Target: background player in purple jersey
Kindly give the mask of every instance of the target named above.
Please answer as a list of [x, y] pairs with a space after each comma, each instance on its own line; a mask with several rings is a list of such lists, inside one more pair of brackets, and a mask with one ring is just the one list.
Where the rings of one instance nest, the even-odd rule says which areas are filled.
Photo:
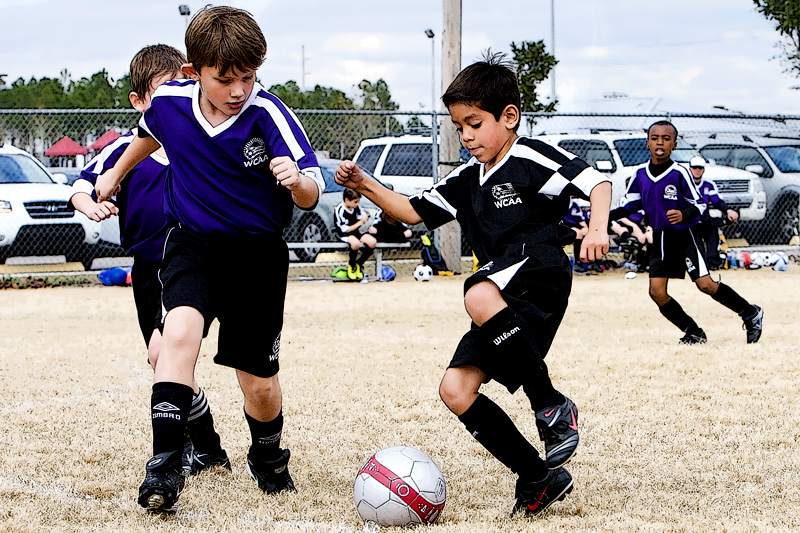
[[706, 334], [697, 324], [667, 292], [668, 278], [683, 279], [687, 271], [697, 288], [742, 317], [748, 344], [759, 341], [762, 330], [763, 309], [748, 302], [726, 284], [711, 279], [695, 227], [706, 207], [687, 169], [671, 160], [671, 154], [676, 146], [678, 131], [670, 121], [657, 121], [648, 128], [647, 146], [652, 159], [637, 168], [627, 190], [622, 206], [612, 211], [610, 217], [616, 219], [642, 209], [654, 231], [654, 245], [651, 255], [649, 293], [663, 315], [685, 333], [680, 342], [688, 345], [707, 342]]
[[[716, 185], [712, 180], [704, 178], [705, 160], [699, 156], [695, 156], [690, 161], [690, 171], [696, 186], [707, 207], [697, 226], [698, 233], [704, 245], [703, 249], [710, 270], [719, 270], [722, 264], [722, 260], [719, 254], [720, 241], [719, 236], [720, 227], [728, 223], [736, 223], [738, 219], [738, 212], [729, 208], [724, 200], [720, 197]], [[721, 217], [712, 217], [709, 212], [713, 208], [721, 212]]]
[[[442, 97], [465, 147], [473, 157], [432, 188], [410, 198], [384, 188], [348, 160], [340, 164], [335, 179], [341, 184], [359, 190], [394, 218], [411, 225], [424, 221], [429, 230], [456, 219], [481, 266], [465, 281], [465, 307], [473, 322], [470, 331], [463, 336], [438, 389], [442, 400], [480, 444], [518, 476], [512, 513], [538, 514], [572, 490], [573, 479], [563, 465], [573, 457], [579, 441], [576, 405], [553, 387], [544, 360], [566, 310], [573, 274], [563, 247], [575, 238], [574, 231], [561, 223], [568, 210], [570, 195], [590, 199], [593, 214], [579, 254], [583, 262], [599, 259], [608, 251], [607, 223], [612, 188], [605, 177], [572, 154], [538, 140], [517, 136], [520, 117], [520, 94], [516, 75], [502, 55], [495, 54], [462, 70]], [[502, 408], [478, 391], [482, 384], [494, 378], [512, 393], [522, 387], [530, 403], [547, 454], [544, 461]]]
[[[289, 259], [288, 248], [282, 237], [295, 205], [313, 210], [325, 185], [315, 155], [298, 120], [285, 105], [255, 82], [256, 72], [266, 57], [266, 40], [251, 14], [233, 7], [205, 7], [194, 16], [186, 31], [187, 64], [182, 68], [191, 80], [168, 82], [157, 89], [139, 125], [138, 135], [115, 165], [96, 181], [97, 198], [108, 200], [128, 171], [162, 145], [170, 160], [170, 171], [164, 187], [164, 211], [169, 224], [160, 274], [164, 320], [162, 345], [150, 404], [153, 429], [153, 457], [147, 462], [145, 479], [139, 489], [138, 504], [151, 510], [169, 510], [178, 499], [184, 482], [179, 470], [179, 450], [191, 402], [191, 385], [201, 343], [215, 317], [219, 321], [218, 350], [214, 362], [235, 368], [244, 397], [244, 413], [253, 440], [247, 455], [247, 470], [262, 491], [269, 493], [295, 489], [288, 467], [290, 451], [280, 447], [283, 428], [282, 397], [278, 376], [280, 343]], [[229, 279], [260, 279], [245, 291], [231, 290]]]
[[[118, 213], [122, 246], [133, 256], [132, 285], [140, 329], [148, 349], [148, 360], [155, 370], [160, 348], [161, 285], [158, 276], [166, 230], [166, 222], [162, 207], [162, 191], [168, 168], [168, 159], [161, 148], [129, 172], [114, 201], [95, 202], [93, 195], [97, 177], [113, 166], [136, 135], [135, 129], [130, 133], [117, 139], [104, 148], [83, 170], [73, 186], [76, 192], [71, 199], [72, 204], [91, 219], [100, 221]], [[188, 420], [188, 437], [182, 458], [184, 473], [197, 474], [218, 465], [230, 470], [230, 463], [226, 453], [220, 446], [220, 438], [214, 429], [213, 418], [204, 392], [195, 381], [192, 385], [193, 395], [191, 410]], [[183, 77], [181, 69], [186, 60], [183, 54], [171, 46], [160, 44], [145, 47], [134, 56], [130, 65], [131, 92], [129, 98], [132, 107], [142, 113], [149, 107], [154, 90], [167, 81]]]

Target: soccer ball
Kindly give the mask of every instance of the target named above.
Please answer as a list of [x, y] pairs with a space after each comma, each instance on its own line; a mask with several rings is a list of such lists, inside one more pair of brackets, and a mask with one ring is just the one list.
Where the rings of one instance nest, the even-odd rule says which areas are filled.
[[355, 480], [353, 494], [357, 512], [365, 522], [374, 522], [381, 526], [405, 526], [417, 524], [432, 524], [437, 520], [445, 504], [446, 496], [446, 483], [441, 471], [431, 458], [421, 451], [410, 447], [400, 446], [381, 450], [370, 457], [359, 470]]
[[433, 274], [433, 270], [429, 265], [421, 264], [416, 267], [413, 273], [414, 279], [418, 281], [428, 281], [432, 278]]

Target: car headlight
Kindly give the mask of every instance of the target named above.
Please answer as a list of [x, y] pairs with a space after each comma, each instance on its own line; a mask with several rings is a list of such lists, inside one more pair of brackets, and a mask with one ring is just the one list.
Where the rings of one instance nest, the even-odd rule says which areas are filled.
[[11, 202], [3, 200], [0, 200], [0, 213], [8, 213], [12, 211], [12, 207]]

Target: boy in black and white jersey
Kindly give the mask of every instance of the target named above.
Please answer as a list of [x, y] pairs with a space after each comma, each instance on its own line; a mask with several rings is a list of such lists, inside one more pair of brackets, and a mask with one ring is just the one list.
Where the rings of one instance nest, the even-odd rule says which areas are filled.
[[[567, 213], [571, 195], [590, 200], [593, 215], [579, 254], [583, 262], [599, 259], [609, 250], [607, 228], [612, 186], [605, 177], [572, 154], [538, 140], [517, 136], [520, 115], [520, 95], [514, 71], [503, 62], [503, 55], [494, 55], [461, 71], [442, 97], [471, 159], [432, 188], [409, 198], [384, 188], [348, 160], [337, 169], [336, 182], [360, 191], [393, 217], [409, 225], [424, 221], [429, 230], [456, 219], [481, 266], [465, 282], [465, 306], [473, 325], [461, 340], [440, 385], [440, 397], [479, 442], [518, 476], [514, 512], [537, 515], [572, 490], [573, 480], [563, 465], [574, 455], [578, 442], [576, 405], [553, 387], [544, 360], [566, 310], [573, 273], [563, 247], [574, 239], [575, 232], [560, 222]], [[480, 386], [493, 378], [513, 393], [521, 386], [529, 399], [547, 453], [544, 462], [500, 406], [479, 392]]]
[[[376, 238], [372, 234], [360, 232], [360, 228], [369, 221], [370, 215], [359, 207], [361, 194], [354, 190], [346, 188], [343, 192], [343, 201], [334, 208], [335, 231], [338, 238], [350, 247], [347, 271], [348, 279], [353, 280], [363, 279], [363, 265], [372, 255], [377, 242]], [[358, 253], [363, 248], [360, 258]]]

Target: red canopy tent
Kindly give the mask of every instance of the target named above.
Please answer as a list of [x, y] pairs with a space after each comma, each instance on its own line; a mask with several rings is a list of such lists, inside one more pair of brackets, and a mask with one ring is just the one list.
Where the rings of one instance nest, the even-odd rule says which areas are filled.
[[54, 144], [45, 152], [45, 156], [52, 157], [62, 156], [87, 155], [87, 149], [81, 146], [69, 137], [65, 136]]
[[90, 150], [94, 150], [96, 151], [101, 150], [107, 145], [121, 136], [120, 134], [113, 130], [109, 130], [101, 136], [93, 143], [87, 148]]

